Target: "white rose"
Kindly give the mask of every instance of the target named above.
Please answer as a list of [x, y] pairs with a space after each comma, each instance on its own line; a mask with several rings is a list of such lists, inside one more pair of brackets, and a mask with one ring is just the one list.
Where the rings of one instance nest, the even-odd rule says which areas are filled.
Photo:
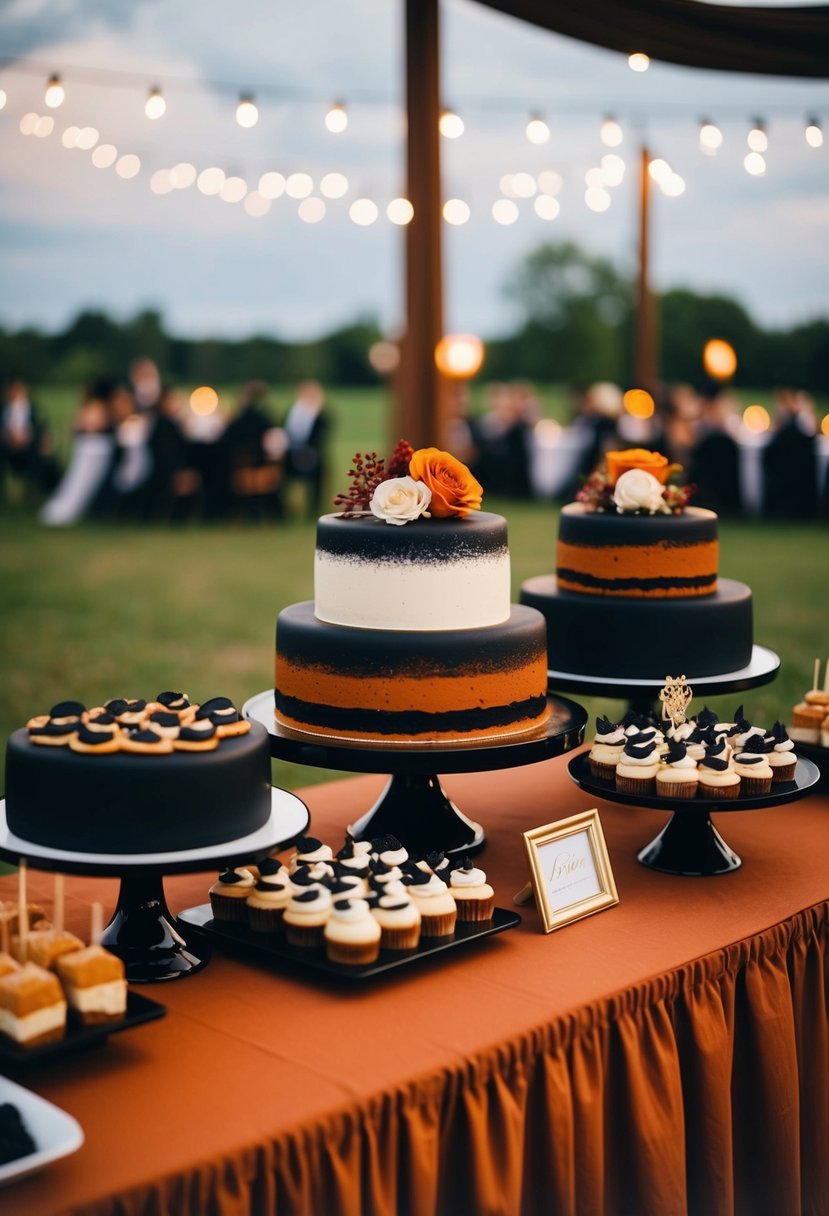
[[644, 510], [650, 513], [671, 513], [663, 498], [663, 485], [650, 473], [641, 469], [632, 469], [623, 473], [617, 480], [613, 496], [618, 512]]
[[370, 503], [371, 512], [378, 518], [391, 524], [400, 525], [428, 514], [432, 493], [427, 485], [408, 476], [384, 480], [375, 490]]

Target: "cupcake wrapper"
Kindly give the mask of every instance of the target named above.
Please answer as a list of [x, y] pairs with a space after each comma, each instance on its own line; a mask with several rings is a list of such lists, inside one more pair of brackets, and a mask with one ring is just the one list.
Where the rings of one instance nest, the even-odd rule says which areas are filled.
[[225, 921], [246, 924], [248, 919], [246, 900], [239, 898], [228, 898], [211, 892], [210, 897], [211, 905], [215, 919]]
[[741, 795], [746, 796], [755, 796], [770, 792], [773, 778], [771, 777], [762, 778], [748, 777], [741, 777]]
[[794, 778], [797, 760], [793, 760], [789, 765], [772, 766], [772, 782], [792, 781]]
[[604, 780], [613, 780], [616, 773], [616, 765], [599, 762], [589, 759], [589, 765], [591, 773], [594, 777]]
[[254, 931], [261, 933], [274, 933], [282, 931], [283, 909], [267, 909], [248, 907], [247, 911], [249, 927]]
[[479, 922], [491, 920], [495, 904], [495, 895], [485, 899], [467, 899], [459, 898], [456, 891], [455, 895], [457, 907], [457, 920], [463, 922]]
[[657, 794], [661, 797], [686, 800], [695, 798], [698, 786], [698, 782], [694, 781], [682, 783], [661, 782], [657, 779], [656, 784]]
[[299, 926], [290, 924], [282, 920], [288, 942], [292, 945], [301, 948], [312, 948], [322, 946], [324, 942], [324, 925], [314, 926]]
[[421, 937], [439, 937], [451, 935], [454, 931], [457, 915], [456, 910], [444, 914], [430, 915], [422, 912], [421, 931]]
[[735, 799], [741, 794], [742, 786], [742, 781], [726, 786], [706, 786], [703, 780], [700, 779], [699, 790], [700, 795], [707, 798], [728, 800]]
[[617, 771], [616, 778], [616, 789], [618, 792], [637, 795], [649, 794], [653, 792], [655, 784], [655, 778], [635, 778], [620, 776]]
[[408, 950], [416, 948], [419, 942], [421, 933], [420, 924], [411, 927], [398, 929], [382, 928], [381, 948], [385, 950], [398, 951]]
[[380, 948], [380, 939], [374, 942], [357, 943], [351, 942], [336, 942], [326, 939], [325, 943], [328, 960], [332, 962], [350, 965], [360, 965], [369, 964], [377, 960]]

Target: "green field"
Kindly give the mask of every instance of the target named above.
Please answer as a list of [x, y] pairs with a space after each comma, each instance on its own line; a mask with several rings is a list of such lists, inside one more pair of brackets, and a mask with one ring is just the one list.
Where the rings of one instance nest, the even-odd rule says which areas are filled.
[[[239, 702], [272, 684], [274, 620], [280, 607], [312, 596], [314, 525], [297, 521], [280, 525], [188, 526], [180, 528], [86, 525], [64, 530], [44, 529], [22, 506], [0, 513], [2, 660], [0, 667], [0, 733], [3, 742], [10, 731], [57, 700], [72, 697], [93, 705], [115, 695], [151, 696], [164, 688], [180, 688], [197, 699], [224, 693]], [[791, 706], [809, 685], [814, 658], [829, 651], [826, 623], [827, 551], [825, 527], [730, 524], [721, 526], [721, 571], [754, 587], [756, 639], [781, 653], [782, 671], [776, 683], [755, 691], [710, 702], [725, 716], [743, 699], [749, 716], [769, 724], [777, 717], [787, 720]], [[485, 506], [508, 516], [515, 597], [523, 579], [552, 570], [557, 511], [547, 504], [518, 504], [486, 499]], [[344, 475], [354, 448], [386, 447], [383, 400], [379, 392], [332, 392], [337, 421], [333, 466]], [[275, 762], [275, 781], [293, 789], [338, 775]], [[40, 395], [58, 428], [71, 415], [71, 397]], [[590, 701], [590, 712], [618, 709], [619, 703]], [[550, 413], [560, 408], [561, 395], [546, 395]], [[337, 475], [335, 489], [346, 484], [345, 476]]]

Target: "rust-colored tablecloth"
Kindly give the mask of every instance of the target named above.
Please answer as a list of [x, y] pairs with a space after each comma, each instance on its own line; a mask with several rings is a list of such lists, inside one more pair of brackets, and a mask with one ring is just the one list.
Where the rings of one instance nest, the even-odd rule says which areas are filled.
[[[87, 1137], [81, 1152], [0, 1193], [2, 1216], [44, 1216], [67, 1212], [99, 1216], [340, 1216], [465, 1216], [681, 1216], [825, 1216], [829, 1211], [829, 1021], [827, 1017], [827, 902], [829, 898], [829, 799], [814, 797], [786, 808], [718, 816], [716, 823], [745, 863], [735, 874], [703, 880], [663, 876], [637, 865], [635, 853], [663, 823], [665, 815], [599, 803], [621, 904], [545, 937], [530, 907], [520, 928], [357, 991], [326, 987], [216, 955], [207, 969], [188, 980], [141, 989], [168, 1006], [167, 1018], [111, 1038], [105, 1048], [29, 1074], [24, 1082], [80, 1119]], [[445, 778], [444, 787], [460, 806], [486, 825], [488, 844], [482, 858], [503, 907], [527, 878], [521, 832], [597, 804], [569, 782], [562, 759], [521, 770]], [[373, 802], [383, 779], [365, 776], [308, 790], [313, 833], [339, 845], [346, 823]], [[114, 880], [68, 879], [68, 927], [83, 928], [92, 898], [114, 904]], [[166, 879], [172, 909], [204, 902], [213, 874]], [[48, 899], [52, 880], [32, 874], [32, 893]], [[0, 898], [14, 892], [14, 879], [0, 880]]]

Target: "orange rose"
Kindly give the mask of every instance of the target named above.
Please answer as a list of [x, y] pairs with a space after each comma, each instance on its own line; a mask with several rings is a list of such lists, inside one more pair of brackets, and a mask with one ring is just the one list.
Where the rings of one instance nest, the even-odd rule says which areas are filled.
[[606, 453], [606, 459], [608, 479], [611, 486], [615, 486], [618, 479], [622, 474], [632, 469], [641, 469], [652, 474], [660, 484], [664, 485], [673, 467], [666, 456], [643, 449], [630, 449], [622, 451], [610, 451]]
[[409, 463], [409, 474], [413, 479], [425, 482], [432, 494], [429, 511], [433, 517], [443, 518], [453, 516], [464, 518], [473, 510], [480, 510], [483, 491], [482, 487], [472, 475], [467, 467], [447, 452], [432, 447], [414, 451]]

